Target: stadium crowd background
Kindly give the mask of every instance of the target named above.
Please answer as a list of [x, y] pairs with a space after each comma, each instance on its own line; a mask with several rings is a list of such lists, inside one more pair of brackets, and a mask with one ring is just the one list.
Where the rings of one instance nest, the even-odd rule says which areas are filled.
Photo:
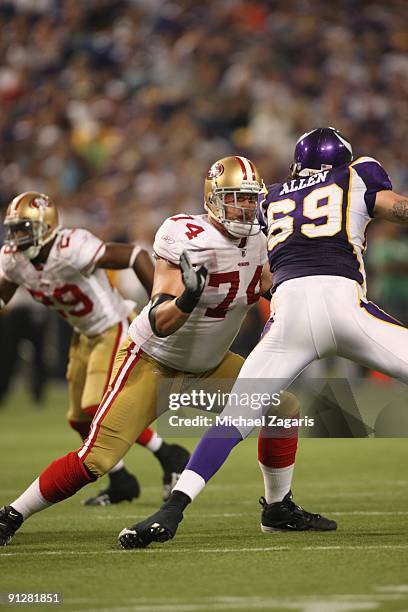
[[[52, 196], [62, 211], [64, 225], [85, 227], [106, 240], [138, 241], [151, 246], [157, 226], [169, 215], [179, 212], [202, 212], [202, 184], [206, 170], [215, 159], [238, 151], [257, 163], [266, 182], [281, 180], [287, 175], [295, 141], [300, 134], [319, 125], [334, 125], [352, 141], [356, 154], [375, 156], [390, 174], [395, 191], [408, 191], [407, 139], [408, 57], [407, 5], [406, 1], [322, 0], [85, 0], [78, 2], [51, 0], [4, 0], [0, 4], [0, 203], [3, 211], [12, 197], [25, 190], [40, 190]], [[408, 284], [406, 280], [408, 255], [408, 233], [397, 226], [373, 223], [368, 254], [371, 299], [407, 323]]]

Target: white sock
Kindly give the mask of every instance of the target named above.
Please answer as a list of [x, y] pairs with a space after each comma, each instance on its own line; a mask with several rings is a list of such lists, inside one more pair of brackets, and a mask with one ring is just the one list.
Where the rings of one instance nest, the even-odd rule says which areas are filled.
[[153, 432], [153, 434], [146, 446], [150, 451], [154, 453], [158, 451], [162, 445], [163, 443], [163, 439], [155, 432]]
[[39, 477], [22, 493], [23, 494], [10, 504], [15, 510], [22, 514], [24, 520], [33, 514], [53, 505], [53, 503], [46, 500], [41, 494], [39, 484]]
[[189, 496], [193, 501], [206, 485], [206, 481], [197, 473], [189, 469], [185, 469], [182, 473], [179, 479], [176, 484], [172, 490], [172, 492], [176, 491], [180, 491], [184, 493]]
[[294, 468], [294, 464], [283, 468], [274, 468], [266, 466], [259, 462], [260, 469], [263, 475], [265, 491], [265, 498], [268, 504], [282, 501], [291, 488], [291, 486]]
[[112, 474], [124, 468], [125, 466], [124, 461], [121, 459], [118, 463], [113, 466], [108, 472], [110, 474]]

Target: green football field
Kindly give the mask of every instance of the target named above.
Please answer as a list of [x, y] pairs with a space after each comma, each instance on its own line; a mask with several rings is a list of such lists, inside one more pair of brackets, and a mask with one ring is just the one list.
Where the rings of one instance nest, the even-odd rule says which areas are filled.
[[[263, 535], [259, 528], [260, 511], [257, 501], [263, 490], [256, 458], [256, 439], [250, 439], [236, 449], [225, 466], [186, 514], [175, 540], [164, 545], [152, 545], [148, 550], [124, 551], [117, 548], [116, 537], [120, 530], [154, 511], [160, 504], [161, 484], [158, 463], [150, 453], [140, 448], [132, 449], [127, 458], [128, 467], [136, 473], [142, 485], [142, 497], [136, 502], [101, 508], [82, 508], [79, 501], [100, 487], [97, 483], [83, 490], [75, 497], [31, 518], [21, 529], [9, 546], [0, 550], [0, 592], [57, 592], [63, 594], [64, 604], [54, 609], [73, 610], [163, 612], [187, 612], [225, 610], [291, 610], [307, 612], [335, 612], [367, 610], [408, 610], [408, 510], [407, 445], [404, 439], [320, 440], [305, 439], [301, 442], [294, 484], [295, 500], [309, 510], [322, 512], [338, 520], [338, 531], [333, 533], [298, 533]], [[41, 411], [33, 407], [24, 392], [14, 394], [0, 412], [0, 503], [10, 502], [53, 459], [78, 446], [78, 438], [65, 423], [66, 392], [63, 388], [50, 388], [46, 405]], [[25, 609], [50, 609], [54, 606], [21, 606]], [[193, 449], [195, 440], [184, 440]]]

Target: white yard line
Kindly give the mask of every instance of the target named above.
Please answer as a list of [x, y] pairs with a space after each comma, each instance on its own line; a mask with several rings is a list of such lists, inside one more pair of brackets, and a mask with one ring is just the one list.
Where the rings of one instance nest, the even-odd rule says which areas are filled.
[[[327, 612], [328, 608], [332, 612], [348, 612], [366, 610], [379, 610], [382, 602], [405, 601], [399, 594], [394, 593], [389, 595], [373, 594], [348, 594], [320, 596], [268, 597], [206, 597], [194, 600], [154, 599], [125, 599], [121, 605], [107, 608], [99, 607], [91, 609], [87, 608], [75, 608], [76, 612], [194, 612], [211, 610], [254, 609], [278, 609], [297, 610], [301, 612]], [[67, 600], [63, 601], [65, 606], [90, 603], [96, 604], [98, 599], [90, 599]]]
[[113, 550], [99, 550], [81, 551], [77, 550], [55, 551], [40, 551], [33, 549], [24, 551], [0, 552], [0, 557], [21, 556], [53, 556], [76, 555], [133, 554], [163, 554], [188, 553], [195, 554], [244, 553], [242, 552], [252, 553], [280, 551], [339, 551], [343, 550], [354, 551], [370, 551], [383, 550], [404, 551], [408, 549], [408, 544], [394, 545], [326, 545], [297, 546], [296, 544], [292, 546], [284, 545], [280, 546], [257, 547], [217, 548], [184, 548], [166, 547], [142, 549], [135, 552], [125, 551], [121, 549]]
[[[339, 512], [327, 510], [320, 510], [321, 513], [333, 516], [403, 516], [408, 515], [408, 511], [341, 511]], [[189, 519], [200, 518], [222, 518], [250, 516], [250, 512], [241, 512], [239, 513], [211, 513], [193, 514], [189, 514]], [[142, 519], [146, 518], [146, 514], [133, 514], [123, 515], [98, 514], [94, 518], [101, 520], [129, 520]]]

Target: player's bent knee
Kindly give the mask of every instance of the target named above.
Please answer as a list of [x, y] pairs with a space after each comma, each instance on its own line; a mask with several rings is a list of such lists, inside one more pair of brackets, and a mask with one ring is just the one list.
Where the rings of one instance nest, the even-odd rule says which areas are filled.
[[84, 464], [89, 472], [97, 478], [99, 478], [111, 470], [113, 466], [117, 464], [121, 457], [117, 454], [102, 452], [97, 452], [91, 451], [85, 459]]

